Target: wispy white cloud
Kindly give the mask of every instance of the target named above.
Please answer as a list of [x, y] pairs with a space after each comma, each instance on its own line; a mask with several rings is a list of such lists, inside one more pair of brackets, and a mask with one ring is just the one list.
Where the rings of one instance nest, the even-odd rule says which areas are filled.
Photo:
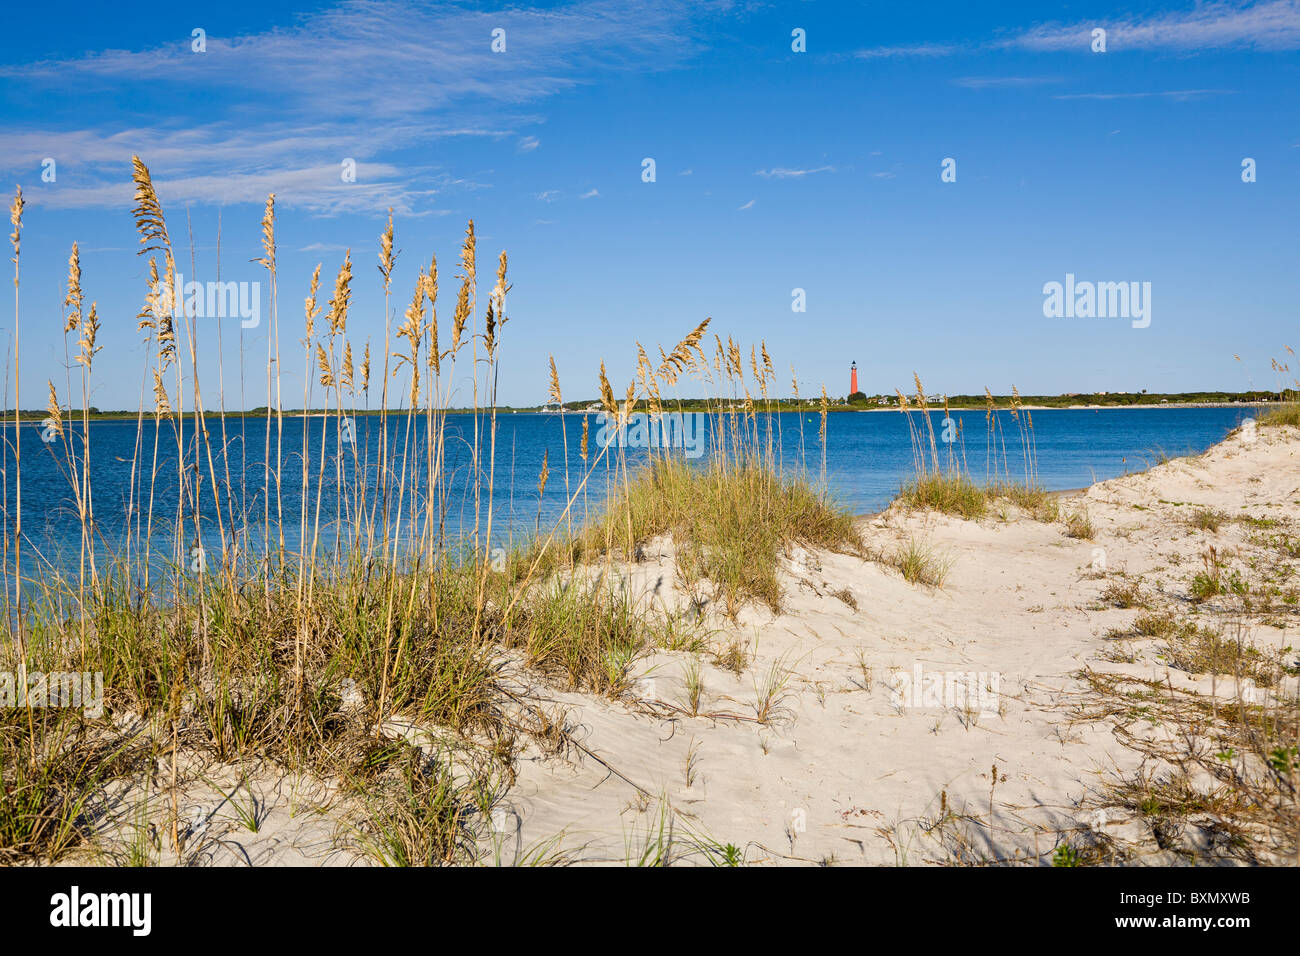
[[1219, 89], [1192, 89], [1188, 90], [1125, 92], [1102, 92], [1067, 94], [1058, 94], [1052, 98], [1060, 100], [1102, 100], [1141, 99], [1159, 97], [1183, 100], [1197, 98], [1210, 95], [1230, 94], [1235, 91]]
[[543, 191], [537, 194], [535, 198], [539, 201], [551, 203], [559, 198], [559, 191], [553, 189]]
[[738, 207], [738, 211], [743, 211], [748, 210], [754, 207], [756, 203], [756, 200], [752, 199]]
[[1025, 87], [1056, 83], [1062, 81], [1062, 77], [1056, 76], [991, 76], [985, 77], [969, 76], [953, 80], [953, 84], [960, 87], [976, 90]]
[[863, 59], [914, 57], [941, 57], [992, 49], [1019, 49], [1035, 51], [1091, 51], [1092, 31], [1099, 26], [1107, 31], [1107, 51], [1132, 49], [1163, 50], [1181, 52], [1242, 48], [1275, 51], [1300, 50], [1300, 0], [1221, 0], [1196, 4], [1189, 9], [1115, 19], [1102, 18], [1072, 23], [1043, 23], [1002, 38], [950, 44], [923, 43], [880, 46], [856, 51], [855, 56]]
[[[419, 3], [414, 0], [341, 0], [337, 5], [259, 33], [225, 37], [209, 32], [205, 54], [178, 43], [140, 50], [102, 50], [77, 58], [0, 65], [0, 80], [49, 106], [38, 130], [9, 127], [0, 133], [0, 171], [25, 170], [49, 155], [60, 161], [59, 189], [33, 190], [34, 202], [117, 206], [129, 179], [129, 156], [137, 152], [148, 162], [165, 197], [180, 187], [202, 190], [182, 197], [193, 201], [261, 201], [272, 184], [284, 203], [329, 212], [346, 211], [359, 202], [390, 204], [408, 213], [426, 211], [429, 201], [456, 180], [444, 170], [410, 167], [395, 155], [403, 149], [415, 153], [439, 136], [515, 137], [522, 153], [538, 147], [536, 136], [519, 137], [517, 126], [539, 121], [521, 109], [566, 91], [605, 71], [671, 69], [701, 49], [690, 21], [710, 15], [726, 1], [663, 0], [651, 6], [628, 0], [574, 0], [553, 8], [480, 11], [458, 2]], [[200, 124], [187, 117], [170, 124], [131, 109], [132, 101], [156, 103], [156, 90], [170, 90], [178, 101], [203, 100], [205, 111]], [[80, 99], [88, 87], [111, 92], [122, 106], [109, 117], [89, 119]], [[327, 169], [349, 156], [387, 181], [359, 180], [350, 191]], [[508, 53], [491, 52], [491, 29], [507, 29]], [[78, 187], [61, 185], [75, 168]]]
[[787, 168], [760, 169], [754, 174], [766, 178], [801, 178], [808, 175], [835, 170], [835, 166], [825, 165], [820, 167], [807, 169]]
[[949, 44], [922, 43], [918, 44], [876, 47], [863, 49], [855, 52], [854, 56], [865, 59], [906, 57], [939, 57], [948, 56], [962, 51], [962, 46]]
[[1156, 49], [1187, 51], [1242, 47], [1269, 50], [1292, 50], [1300, 48], [1300, 3], [1295, 0], [1265, 0], [1261, 2], [1219, 2], [1199, 3], [1190, 10], [1155, 14], [1128, 19], [1066, 25], [1048, 24], [1035, 27], [1009, 41], [1009, 45], [1035, 50], [1090, 49], [1092, 28], [1101, 27], [1107, 30], [1107, 50], [1138, 49]]
[[582, 194], [579, 198], [584, 199], [594, 198], [599, 196], [599, 191], [595, 188], [593, 188], [587, 192]]
[[[188, 202], [220, 204], [263, 203], [268, 192], [275, 192], [281, 205], [329, 214], [392, 208], [405, 215], [445, 213], [431, 205], [435, 196], [484, 188], [483, 183], [457, 178], [442, 170], [371, 161], [366, 158], [382, 144], [400, 143], [400, 134], [379, 137], [362, 152], [343, 135], [322, 128], [282, 131], [268, 127], [260, 131], [238, 130], [225, 125], [172, 131], [155, 128], [124, 130], [102, 138], [90, 130], [0, 135], [0, 167], [37, 168], [43, 155], [57, 158], [60, 177], [54, 184], [35, 183], [28, 193], [34, 203], [60, 208], [125, 208], [133, 199], [129, 160], [134, 153], [147, 159], [162, 203]], [[351, 160], [356, 180], [344, 182], [344, 160]], [[303, 163], [304, 158], [321, 156], [332, 159]]]

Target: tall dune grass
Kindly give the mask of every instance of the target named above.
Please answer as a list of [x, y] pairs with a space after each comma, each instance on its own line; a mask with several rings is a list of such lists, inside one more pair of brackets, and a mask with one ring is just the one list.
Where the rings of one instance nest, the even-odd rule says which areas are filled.
[[[57, 440], [49, 446], [70, 480], [82, 534], [75, 574], [57, 563], [24, 572], [22, 513], [4, 514], [5, 643], [0, 648], [0, 671], [101, 672], [105, 694], [103, 717], [37, 707], [0, 707], [0, 856], [59, 857], [89, 838], [101, 820], [97, 797], [111, 779], [153, 780], [165, 790], [166, 836], [179, 858], [186, 846], [177, 793], [184, 787], [183, 750], [221, 761], [265, 760], [339, 780], [373, 806], [363, 840], [386, 862], [447, 862], [473, 856], [464, 829], [483, 819], [527, 727], [504, 710], [499, 671], [507, 651], [560, 682], [599, 693], [621, 694], [631, 662], [679, 628], [613, 587], [616, 561], [633, 562], [649, 537], [672, 534], [685, 579], [733, 615], [747, 600], [780, 607], [775, 557], [784, 542], [856, 549], [852, 522], [779, 449], [781, 424], [769, 395], [776, 375], [765, 345], [751, 347], [747, 369], [739, 344], [716, 336], [706, 353], [707, 318], [654, 363], [639, 342], [637, 372], [619, 400], [602, 364], [597, 381], [614, 437], [626, 431], [635, 410], [662, 417], [683, 378], [708, 391], [708, 463], [686, 464], [669, 449], [651, 449], [639, 465], [618, 441], [593, 448], [583, 419], [579, 473], [570, 475], [565, 424], [565, 506], [555, 521], [515, 548], [503, 563], [496, 560], [497, 385], [510, 288], [504, 251], [483, 310], [479, 309], [475, 226], [469, 222], [460, 251], [449, 328], [439, 329], [437, 259], [418, 269], [408, 305], [399, 316], [391, 303], [399, 253], [391, 210], [379, 242], [385, 341], [374, 350], [350, 328], [354, 258], [346, 252], [324, 303], [319, 264], [309, 280], [297, 355], [281, 338], [275, 196], [266, 201], [260, 232], [271, 297], [263, 474], [253, 481], [227, 441], [223, 368], [213, 419], [201, 389], [197, 315], [173, 299], [177, 253], [149, 169], [135, 157], [133, 212], [150, 279], [139, 321], [145, 353], [122, 547], [103, 562], [93, 491], [96, 469], [88, 414], [99, 351], [97, 306], [84, 307], [78, 246], [72, 246], [63, 324], [80, 385], [47, 383]], [[386, 727], [395, 718], [443, 728], [480, 759], [471, 784], [453, 792], [445, 763], [416, 757], [389, 741]], [[305, 363], [303, 406], [327, 411], [303, 417], [300, 462], [286, 454], [281, 362]], [[460, 499], [448, 467], [448, 410], [454, 393], [470, 394], [468, 487]], [[354, 416], [371, 408], [377, 392], [379, 429], [358, 439]], [[16, 412], [4, 482], [21, 482]], [[10, 207], [17, 295], [22, 195]], [[161, 506], [163, 469], [177, 488], [175, 510]], [[579, 561], [606, 568], [591, 580], [566, 575]], [[459, 536], [448, 529], [455, 507], [470, 509]], [[550, 360], [551, 399], [561, 401], [559, 372]], [[63, 427], [79, 397], [81, 429]], [[539, 503], [550, 477], [546, 461], [538, 482]], [[826, 399], [823, 392], [821, 439], [824, 471]], [[296, 495], [297, 529], [285, 528]]]
[[[994, 405], [991, 393], [986, 387], [986, 451], [983, 481], [975, 479], [967, 458], [963, 420], [951, 418], [946, 398], [943, 407], [943, 431], [937, 438], [932, 410], [918, 374], [913, 376], [917, 394], [912, 401], [898, 390], [899, 410], [906, 417], [912, 449], [913, 476], [902, 485], [897, 499], [908, 507], [957, 515], [967, 519], [979, 519], [987, 513], [992, 500], [1007, 499], [1042, 520], [1056, 520], [1056, 508], [1039, 481], [1036, 440], [1031, 411], [1023, 407], [1017, 390], [1013, 385], [1008, 426]], [[1012, 467], [1018, 445], [1020, 465]]]
[[1258, 418], [1261, 426], [1276, 426], [1289, 425], [1295, 427], [1300, 427], [1300, 403], [1283, 405], [1270, 410]]

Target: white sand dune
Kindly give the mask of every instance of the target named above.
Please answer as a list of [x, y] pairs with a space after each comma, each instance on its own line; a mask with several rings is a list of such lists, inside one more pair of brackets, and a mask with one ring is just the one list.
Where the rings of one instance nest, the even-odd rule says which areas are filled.
[[[1163, 864], [1179, 858], [1156, 848], [1143, 821], [1107, 799], [1107, 785], [1136, 770], [1143, 759], [1115, 733], [1112, 720], [1072, 721], [1074, 710], [1089, 694], [1082, 668], [1148, 677], [1228, 698], [1238, 691], [1233, 677], [1186, 673], [1166, 666], [1158, 641], [1129, 641], [1122, 656], [1106, 632], [1129, 626], [1140, 611], [1118, 609], [1101, 597], [1110, 582], [1140, 580], [1156, 606], [1211, 621], [1228, 608], [1226, 598], [1192, 606], [1188, 586], [1210, 544], [1228, 565], [1258, 579], [1260, 564], [1294, 568], [1298, 562], [1266, 551], [1256, 525], [1230, 520], [1216, 532], [1194, 530], [1184, 518], [1196, 505], [1300, 529], [1300, 432], [1285, 427], [1235, 435], [1201, 455], [1100, 484], [1059, 500], [1063, 512], [1086, 511], [1096, 531], [1093, 541], [1067, 537], [1062, 523], [1044, 523], [1010, 509], [975, 522], [895, 508], [862, 524], [868, 547], [885, 553], [910, 538], [923, 541], [952, 564], [941, 589], [912, 585], [884, 564], [838, 553], [792, 554], [784, 566], [785, 607], [780, 615], [749, 607], [731, 625], [705, 611], [707, 641], [714, 651], [740, 641], [750, 657], [740, 673], [716, 665], [713, 654], [662, 650], [636, 663], [631, 691], [619, 700], [560, 690], [518, 665], [506, 667], [505, 684], [527, 706], [562, 715], [572, 741], [558, 752], [531, 741], [518, 759], [518, 779], [505, 795], [483, 840], [486, 859], [507, 863], [530, 859], [613, 864], [666, 852], [680, 863], [704, 863], [731, 843], [749, 864], [879, 864], [1015, 860], [1047, 862], [1058, 843], [1096, 828], [1141, 850], [1140, 860]], [[203, 862], [222, 864], [334, 864], [366, 861], [348, 839], [347, 804], [330, 802], [327, 786], [280, 778], [263, 768], [249, 785], [263, 802], [265, 819], [257, 834], [244, 829], [228, 804], [210, 819]], [[675, 575], [671, 541], [653, 541], [626, 580], [634, 595], [676, 613], [693, 613]], [[1284, 648], [1300, 618], [1294, 603], [1251, 615], [1250, 639], [1263, 648]], [[180, 816], [223, 803], [214, 788], [187, 788]], [[703, 686], [698, 708], [691, 706], [687, 674], [697, 665]], [[908, 695], [899, 675], [919, 676], [917, 694]], [[963, 683], [939, 693], [930, 681], [946, 678]], [[1293, 676], [1266, 693], [1295, 693]]]
[[[1139, 661], [1114, 664], [1106, 631], [1129, 624], [1139, 611], [1106, 607], [1099, 594], [1119, 574], [1142, 579], [1160, 602], [1182, 608], [1203, 547], [1213, 543], [1221, 554], [1252, 551], [1249, 526], [1229, 523], [1215, 533], [1192, 530], [1183, 518], [1196, 505], [1293, 523], [1300, 519], [1300, 440], [1294, 430], [1260, 429], [1251, 441], [1236, 435], [1195, 459], [1178, 459], [1138, 474], [1098, 484], [1060, 502], [1064, 511], [1085, 510], [1096, 529], [1094, 541], [1066, 538], [1062, 526], [1012, 514], [972, 521], [892, 510], [864, 524], [868, 545], [887, 550], [911, 536], [926, 541], [953, 564], [941, 590], [912, 586], [891, 568], [843, 555], [819, 553], [786, 569], [784, 614], [745, 611], [740, 626], [713, 636], [714, 644], [740, 637], [755, 655], [742, 675], [703, 662], [701, 714], [725, 712], [751, 720], [687, 716], [689, 653], [657, 653], [637, 667], [654, 682], [639, 687], [679, 710], [657, 718], [645, 708], [573, 694], [535, 693], [568, 709], [578, 739], [622, 775], [578, 753], [561, 760], [531, 752], [509, 797], [520, 843], [535, 848], [562, 831], [575, 859], [622, 859], [643, 849], [666, 804], [677, 813], [686, 851], [690, 835], [743, 848], [747, 862], [913, 863], [952, 858], [950, 827], [927, 829], [947, 809], [980, 817], [961, 834], [979, 854], [998, 860], [1049, 855], [1062, 831], [1093, 826], [1105, 779], [1135, 767], [1140, 758], [1116, 740], [1108, 723], [1071, 724], [1070, 709], [1085, 687], [1075, 676], [1082, 667], [1159, 677], [1209, 693], [1212, 677], [1174, 672], [1157, 658], [1157, 641], [1129, 645]], [[900, 706], [898, 674], [917, 674], [973, 676], [985, 690], [996, 680], [997, 702], [956, 693], [938, 702], [922, 693]], [[633, 584], [671, 604], [676, 591], [670, 548], [661, 547], [633, 574]], [[753, 723], [761, 689], [773, 670], [789, 673], [771, 726]], [[1287, 631], [1257, 623], [1251, 637], [1262, 647], [1287, 645]], [[1125, 832], [1123, 812], [1105, 811], [1111, 833]], [[1224, 697], [1236, 693], [1235, 680], [1220, 676], [1216, 689]], [[856, 610], [834, 594], [851, 592]], [[1199, 615], [1213, 617], [1213, 601]]]

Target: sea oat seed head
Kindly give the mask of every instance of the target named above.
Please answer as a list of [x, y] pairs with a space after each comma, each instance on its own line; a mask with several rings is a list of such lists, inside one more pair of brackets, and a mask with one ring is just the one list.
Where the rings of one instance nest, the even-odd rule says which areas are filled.
[[67, 285], [67, 292], [63, 305], [71, 309], [65, 321], [64, 334], [77, 329], [82, 319], [83, 297], [81, 286], [81, 270], [79, 262], [79, 244], [74, 242], [69, 260], [69, 269]]

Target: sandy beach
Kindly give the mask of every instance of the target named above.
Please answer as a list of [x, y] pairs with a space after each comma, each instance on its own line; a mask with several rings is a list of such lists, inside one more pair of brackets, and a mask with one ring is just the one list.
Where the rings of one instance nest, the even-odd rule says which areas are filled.
[[[941, 588], [910, 584], [882, 560], [792, 548], [783, 561], [784, 606], [780, 615], [747, 606], [735, 623], [689, 599], [678, 580], [671, 540], [653, 541], [623, 580], [637, 600], [659, 606], [682, 620], [683, 647], [639, 659], [628, 691], [613, 699], [565, 690], [509, 658], [502, 660], [504, 704], [530, 733], [481, 838], [483, 862], [620, 863], [648, 858], [685, 863], [717, 862], [726, 847], [745, 864], [1052, 863], [1066, 846], [1116, 862], [1174, 864], [1199, 859], [1241, 862], [1229, 843], [1216, 852], [1222, 816], [1211, 811], [1180, 816], [1175, 839], [1127, 796], [1134, 778], [1215, 788], [1177, 760], [1153, 758], [1155, 745], [1192, 746], [1160, 708], [1115, 706], [1113, 699], [1154, 687], [1224, 708], [1241, 699], [1265, 708], [1296, 695], [1294, 551], [1279, 552], [1300, 523], [1300, 430], [1286, 427], [1239, 432], [1197, 457], [1181, 458], [1059, 498], [1062, 514], [1087, 515], [1093, 538], [1068, 537], [1063, 521], [1040, 521], [1009, 506], [977, 522], [893, 508], [860, 522], [868, 548], [882, 556], [906, 541], [921, 542], [949, 569]], [[278, 774], [274, 766], [238, 767], [182, 761], [179, 816], [190, 823], [185, 860], [218, 865], [367, 864], [356, 801], [337, 792], [330, 781]], [[1211, 628], [1240, 628], [1252, 661], [1277, 661], [1276, 681], [1197, 671], [1170, 651], [1174, 640], [1133, 631], [1140, 616], [1174, 615]], [[99, 838], [68, 862], [123, 855], [149, 814], [143, 782], [116, 789]], [[1209, 561], [1247, 588], [1192, 600], [1192, 579]], [[394, 718], [383, 731], [436, 750], [446, 734]], [[1223, 515], [1217, 530], [1199, 529], [1188, 517], [1200, 508]], [[158, 840], [159, 862], [171, 855]]]

